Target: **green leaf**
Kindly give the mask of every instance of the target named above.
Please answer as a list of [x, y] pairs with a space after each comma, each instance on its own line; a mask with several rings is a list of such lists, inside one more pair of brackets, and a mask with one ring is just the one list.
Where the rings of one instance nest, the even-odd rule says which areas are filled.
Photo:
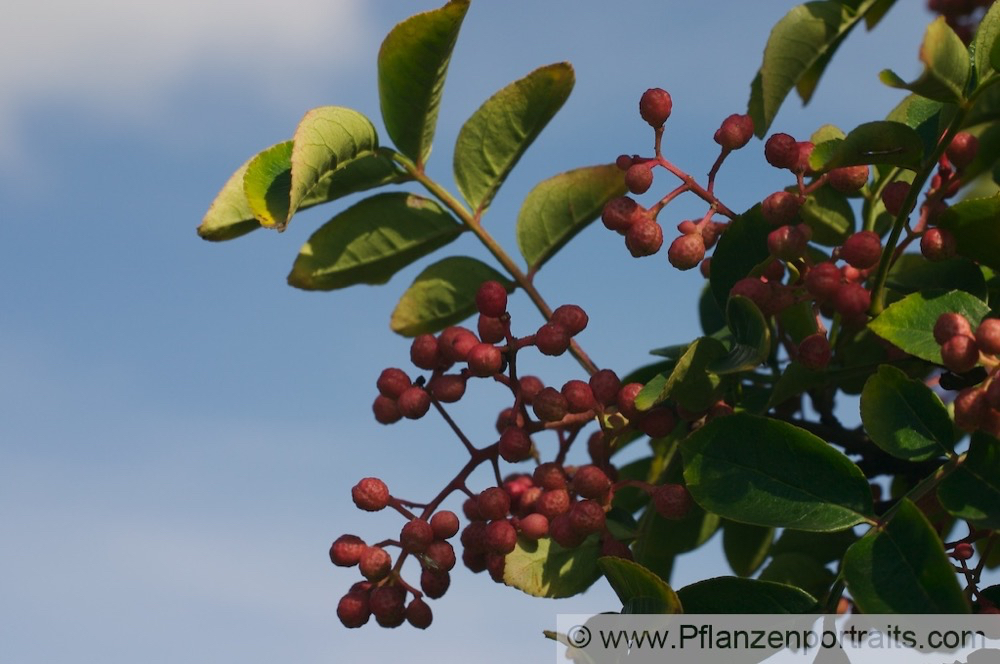
[[912, 128], [900, 122], [886, 121], [876, 121], [863, 124], [854, 129], [844, 139], [834, 139], [817, 144], [810, 157], [810, 167], [820, 173], [839, 167], [869, 164], [887, 164], [905, 167], [915, 170], [919, 167], [923, 156], [923, 143], [919, 134]]
[[938, 220], [938, 225], [952, 232], [955, 237], [959, 254], [977, 261], [996, 270], [1000, 270], [1000, 224], [997, 220], [1000, 216], [1000, 194], [987, 198], [964, 200], [950, 207]]
[[283, 230], [289, 213], [289, 194], [291, 179], [291, 156], [293, 148], [292, 140], [275, 145], [263, 151], [250, 160], [245, 171], [243, 181], [244, 194], [255, 217], [262, 226]]
[[675, 557], [680, 554], [697, 549], [710, 539], [720, 526], [720, 519], [717, 515], [707, 512], [697, 505], [693, 505], [684, 518], [677, 520], [664, 519], [652, 506], [648, 506], [639, 520], [638, 536], [633, 546], [633, 552], [636, 561], [660, 576], [664, 581], [669, 581]]
[[938, 489], [938, 497], [943, 507], [950, 513], [958, 518], [973, 521], [979, 528], [1000, 529], [1000, 446], [995, 439], [983, 433], [975, 433], [973, 437], [967, 456], [962, 465], [943, 480]]
[[741, 577], [751, 576], [762, 565], [768, 554], [775, 532], [773, 528], [740, 523], [726, 520], [722, 523], [723, 537], [723, 548], [726, 558], [734, 572]]
[[518, 214], [516, 229], [517, 243], [531, 271], [535, 271], [576, 235], [600, 215], [606, 202], [626, 191], [623, 174], [614, 164], [580, 168], [560, 174], [539, 183], [526, 197]]
[[597, 562], [600, 550], [599, 539], [593, 534], [583, 544], [573, 549], [566, 549], [548, 538], [532, 541], [520, 537], [514, 551], [506, 556], [504, 568], [504, 583], [533, 596], [553, 598], [563, 598], [576, 595], [586, 590], [601, 576]]
[[714, 335], [727, 327], [725, 315], [712, 293], [709, 285], [707, 282], [702, 289], [699, 299], [698, 309], [699, 315], [699, 321], [703, 331], [706, 336]]
[[354, 110], [341, 107], [327, 106], [310, 110], [300, 122], [293, 137], [293, 145], [290, 157], [291, 175], [287, 216], [277, 227], [285, 226], [293, 215], [316, 187], [334, 172], [360, 157], [371, 156], [378, 147], [378, 137], [374, 127], [368, 118]]
[[335, 216], [315, 232], [301, 249], [288, 278], [290, 285], [307, 290], [333, 290], [361, 283], [374, 284], [385, 283], [400, 269], [455, 239], [464, 228], [432, 200], [401, 192], [379, 194], [358, 203]]
[[998, 69], [991, 61], [991, 53], [998, 42], [1000, 35], [1000, 7], [993, 3], [982, 19], [977, 30], [973, 41], [974, 63], [979, 85], [996, 75]]
[[684, 478], [694, 500], [704, 508], [732, 520], [759, 525], [818, 531], [837, 531], [869, 520], [873, 510], [871, 491], [864, 474], [845, 456], [832, 448], [823, 440], [790, 424], [772, 419], [740, 413], [711, 421], [684, 440], [680, 448], [685, 462]]
[[710, 273], [709, 283], [716, 300], [723, 309], [729, 297], [730, 290], [737, 281], [748, 276], [755, 267], [771, 257], [767, 245], [767, 237], [772, 228], [764, 219], [760, 212], [760, 205], [758, 204], [732, 221], [729, 227], [719, 240], [712, 257], [713, 268]]
[[839, 192], [828, 186], [823, 186], [810, 195], [800, 209], [800, 215], [803, 220], [813, 231], [812, 241], [823, 246], [839, 246], [855, 231], [855, 217], [853, 209], [845, 194]]
[[215, 198], [197, 230], [200, 237], [210, 241], [223, 241], [237, 238], [261, 227], [256, 219], [244, 192], [243, 180], [248, 166], [255, 157], [246, 162], [229, 178]]
[[817, 600], [801, 589], [774, 582], [734, 577], [718, 577], [700, 581], [676, 591], [686, 614], [800, 614], [816, 610]]
[[889, 273], [886, 283], [887, 287], [902, 294], [908, 294], [919, 291], [928, 284], [933, 284], [937, 288], [944, 290], [961, 290], [985, 301], [988, 296], [988, 289], [981, 269], [978, 265], [967, 259], [957, 258], [939, 261], [929, 261], [917, 254], [904, 254], [899, 256]]
[[726, 309], [728, 325], [733, 334], [732, 347], [726, 355], [711, 362], [707, 366], [708, 371], [721, 375], [752, 370], [765, 361], [770, 353], [771, 342], [770, 327], [763, 315], [751, 299], [741, 296], [729, 298]]
[[669, 399], [692, 411], [700, 411], [708, 409], [716, 399], [720, 380], [718, 376], [708, 370], [709, 365], [726, 355], [725, 347], [718, 341], [710, 337], [703, 337], [692, 343], [683, 354], [665, 381], [658, 380], [650, 381], [635, 398], [636, 407], [640, 410], [647, 410], [660, 403]]
[[818, 327], [816, 317], [810, 301], [799, 301], [781, 311], [778, 316], [782, 330], [798, 345], [804, 338], [818, 332]]
[[814, 388], [825, 385], [827, 380], [827, 373], [823, 371], [817, 371], [806, 368], [794, 360], [787, 365], [774, 387], [769, 402], [769, 407], [775, 407], [792, 398], [799, 398], [806, 392]]
[[429, 266], [422, 271], [403, 295], [392, 314], [390, 326], [393, 331], [404, 336], [411, 337], [426, 333], [433, 333], [464, 320], [476, 312], [475, 295], [481, 283], [491, 280], [504, 284], [510, 293], [514, 288], [514, 284], [490, 266], [474, 258], [460, 256], [446, 258]]
[[786, 529], [772, 547], [771, 554], [777, 556], [796, 553], [808, 555], [823, 565], [841, 560], [847, 550], [858, 538], [852, 530], [844, 530], [833, 533], [823, 533]]
[[921, 381], [909, 379], [902, 371], [889, 365], [884, 365], [866, 381], [861, 395], [860, 410], [864, 428], [874, 443], [883, 450], [898, 458], [913, 461], [922, 461], [946, 454], [955, 445], [952, 422], [947, 410], [937, 395]]
[[933, 328], [939, 316], [944, 313], [955, 312], [965, 315], [974, 328], [989, 312], [988, 304], [963, 291], [938, 292], [930, 291], [911, 294], [886, 308], [881, 314], [869, 323], [869, 328], [879, 336], [906, 352], [917, 357], [936, 364], [941, 364], [940, 346], [933, 338]]
[[799, 588], [815, 597], [822, 597], [827, 595], [835, 578], [835, 574], [809, 555], [798, 553], [788, 553], [775, 556], [765, 569], [761, 573], [759, 578], [764, 581], [770, 581], [780, 583]]
[[924, 155], [929, 155], [934, 151], [945, 128], [947, 123], [944, 118], [946, 106], [942, 102], [936, 101], [914, 94], [910, 94], [906, 97], [887, 115], [886, 120], [905, 124], [916, 131], [922, 142]]
[[662, 607], [659, 613], [681, 613], [682, 609], [677, 595], [670, 586], [655, 574], [638, 563], [617, 557], [600, 557], [597, 562], [600, 569], [624, 605], [641, 598], [653, 599]]
[[945, 614], [950, 613], [969, 613], [969, 607], [937, 533], [917, 507], [905, 497], [899, 505], [899, 509], [884, 527], [874, 530], [850, 547], [845, 556], [843, 570], [845, 580], [852, 597], [863, 613]]
[[429, 156], [434, 136], [440, 100], [451, 56], [461, 25], [469, 6], [469, 0], [452, 0], [441, 8], [412, 16], [393, 28], [382, 43], [378, 56], [378, 83], [382, 118], [388, 134], [399, 151], [421, 166]]
[[964, 97], [965, 89], [971, 72], [968, 51], [961, 40], [946, 22], [944, 17], [939, 17], [929, 25], [920, 49], [920, 59], [924, 65], [924, 71], [915, 81], [908, 83], [890, 70], [883, 70], [879, 76], [880, 80], [888, 86], [908, 90], [927, 98], [948, 103], [960, 102]]
[[525, 151], [566, 101], [575, 83], [575, 77], [571, 64], [563, 62], [550, 65], [537, 69], [525, 77], [507, 86], [492, 96], [472, 115], [459, 132], [454, 153], [454, 173], [457, 186], [468, 203], [477, 212], [486, 208], [509, 173]]
[[856, 10], [840, 2], [830, 1], [809, 2], [794, 8], [774, 26], [767, 42], [761, 67], [752, 85], [749, 112], [754, 121], [755, 134], [760, 138], [766, 134], [781, 105], [790, 91], [795, 87], [803, 103], [808, 103], [825, 68], [834, 53], [849, 33], [866, 14], [884, 2], [868, 0], [859, 4]]

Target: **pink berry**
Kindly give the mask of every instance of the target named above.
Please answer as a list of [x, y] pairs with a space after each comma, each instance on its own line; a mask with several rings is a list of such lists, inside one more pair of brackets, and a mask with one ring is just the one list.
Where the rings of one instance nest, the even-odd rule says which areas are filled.
[[755, 303], [760, 310], [765, 311], [769, 308], [772, 293], [770, 287], [758, 278], [754, 277], [747, 277], [736, 282], [730, 290], [730, 297], [737, 296], [741, 296], [746, 297]]
[[589, 322], [589, 318], [585, 311], [577, 305], [567, 304], [556, 308], [551, 315], [550, 322], [557, 324], [563, 327], [571, 337], [575, 336], [584, 330]]
[[352, 489], [352, 497], [353, 501], [358, 508], [367, 511], [379, 511], [385, 508], [389, 504], [390, 495], [386, 484], [378, 478], [369, 477], [361, 479]]
[[559, 515], [569, 511], [571, 504], [568, 492], [564, 489], [545, 490], [539, 497], [535, 506], [536, 511], [549, 518], [551, 528], [551, 519]]
[[550, 538], [563, 548], [570, 549], [580, 546], [586, 537], [572, 528], [568, 514], [563, 513], [551, 518], [549, 524], [549, 534]]
[[868, 309], [870, 305], [870, 293], [861, 285], [857, 283], [849, 283], [841, 286], [838, 290], [833, 299], [834, 308], [846, 319], [855, 319], [864, 314]]
[[517, 532], [511, 523], [504, 519], [492, 521], [488, 525], [485, 532], [485, 540], [487, 548], [491, 552], [504, 555], [510, 553], [516, 548], [517, 540]]
[[605, 527], [606, 517], [603, 507], [597, 502], [593, 500], [583, 500], [575, 503], [568, 512], [570, 527], [579, 534], [585, 536], [602, 531]]
[[401, 414], [408, 419], [418, 419], [424, 416], [429, 410], [431, 401], [429, 395], [423, 387], [413, 386], [404, 391], [400, 396], [397, 402], [397, 405]]
[[813, 143], [808, 141], [802, 141], [797, 143], [797, 147], [798, 155], [797, 162], [793, 170], [799, 172], [809, 175], [814, 174], [809, 165], [809, 159], [815, 147]]
[[826, 300], [832, 298], [840, 288], [842, 280], [841, 270], [832, 262], [824, 262], [812, 266], [806, 275], [805, 280], [806, 289], [819, 300]]
[[974, 338], [963, 335], [956, 335], [947, 340], [941, 347], [942, 364], [951, 371], [959, 374], [968, 372], [979, 363], [979, 349]]
[[454, 536], [458, 532], [460, 524], [457, 516], [453, 511], [443, 510], [434, 514], [430, 520], [430, 524], [436, 539], [443, 540], [449, 539]]
[[380, 423], [386, 425], [394, 423], [400, 420], [403, 417], [398, 408], [396, 401], [380, 394], [373, 403], [372, 409], [376, 420]]
[[849, 194], [857, 191], [863, 187], [867, 182], [869, 177], [869, 169], [867, 165], [858, 165], [832, 169], [827, 176], [827, 180], [831, 187], [839, 192]]
[[693, 502], [689, 493], [683, 485], [677, 484], [666, 484], [657, 487], [652, 491], [652, 498], [654, 507], [661, 516], [667, 519], [675, 520], [684, 518], [691, 509]]
[[520, 519], [519, 526], [523, 535], [529, 539], [537, 540], [548, 535], [549, 521], [544, 515], [537, 513], [531, 513]]
[[956, 255], [957, 249], [957, 244], [953, 234], [949, 230], [933, 227], [926, 230], [920, 240], [920, 247], [922, 255], [930, 261], [940, 261], [952, 258]]
[[631, 198], [623, 196], [614, 198], [606, 203], [602, 212], [602, 222], [608, 229], [623, 234], [635, 223], [644, 216], [644, 210]]
[[527, 405], [531, 405], [534, 399], [540, 391], [544, 388], [544, 383], [536, 376], [529, 375], [523, 376], [519, 379], [519, 386], [521, 391], [523, 402]]
[[797, 221], [799, 212], [803, 203], [803, 199], [796, 195], [785, 191], [779, 191], [771, 194], [764, 199], [761, 204], [761, 214], [768, 223], [773, 226], [781, 226], [791, 224]]
[[672, 99], [668, 92], [659, 88], [650, 88], [640, 98], [639, 106], [640, 116], [649, 124], [654, 128], [658, 128], [662, 126], [669, 117], [672, 109]]
[[967, 132], [959, 132], [953, 138], [946, 150], [946, 155], [956, 169], [961, 170], [970, 165], [975, 158], [978, 150], [979, 143], [977, 138], [973, 135]]
[[594, 465], [586, 465], [579, 468], [573, 476], [572, 485], [574, 490], [579, 496], [589, 499], [599, 499], [603, 498], [611, 487], [611, 481], [603, 470]]
[[579, 380], [571, 380], [563, 385], [561, 392], [566, 399], [568, 409], [570, 413], [584, 413], [595, 409], [597, 405], [594, 395], [589, 383]]
[[566, 328], [556, 323], [549, 322], [542, 325], [537, 331], [535, 335], [535, 345], [541, 353], [551, 356], [557, 356], [562, 354], [569, 348], [571, 336]]
[[982, 352], [992, 355], [996, 355], [1000, 354], [1000, 319], [996, 318], [985, 318], [979, 325], [975, 333], [976, 342]]
[[662, 245], [663, 239], [662, 227], [654, 220], [646, 218], [633, 224], [627, 231], [625, 235], [625, 244], [633, 257], [642, 257], [652, 255], [658, 252]]
[[779, 227], [768, 234], [767, 243], [769, 252], [774, 256], [783, 260], [795, 260], [803, 255], [811, 235], [811, 231], [808, 226], [801, 224], [796, 226], [788, 225]]
[[344, 595], [338, 603], [337, 612], [338, 618], [345, 627], [352, 628], [358, 628], [364, 625], [369, 621], [371, 614], [369, 603], [369, 593], [353, 591]]
[[504, 519], [508, 515], [511, 503], [508, 494], [502, 488], [496, 487], [490, 487], [481, 492], [477, 497], [477, 503], [480, 515], [484, 519], [490, 521]]
[[492, 344], [484, 343], [479, 343], [471, 348], [468, 354], [467, 359], [469, 370], [474, 376], [481, 377], [487, 377], [495, 375], [500, 371], [504, 363], [504, 359], [500, 350]]
[[365, 542], [360, 538], [354, 535], [345, 534], [335, 540], [331, 546], [329, 554], [331, 561], [334, 565], [345, 567], [350, 567], [358, 564], [361, 555], [366, 546]]
[[972, 336], [972, 331], [970, 323], [963, 315], [956, 312], [947, 312], [939, 316], [935, 323], [933, 330], [933, 335], [936, 342], [940, 345], [942, 345], [955, 336], [961, 335], [966, 336]]
[[411, 519], [402, 527], [400, 535], [400, 542], [405, 550], [411, 553], [420, 553], [426, 550], [426, 549], [434, 539], [434, 533], [432, 528], [428, 522], [422, 519]]
[[625, 174], [625, 182], [626, 186], [631, 193], [639, 195], [644, 193], [650, 189], [653, 181], [653, 174], [652, 169], [649, 163], [637, 163], [629, 167]]
[[535, 398], [532, 404], [532, 408], [535, 415], [543, 422], [556, 422], [563, 419], [566, 415], [568, 411], [568, 404], [566, 399], [557, 389], [550, 387], [545, 387]]
[[620, 413], [630, 420], [637, 418], [639, 413], [635, 405], [635, 399], [644, 386], [640, 383], [629, 383], [621, 387], [616, 397], [616, 402]]
[[797, 350], [799, 363], [808, 369], [817, 370], [822, 370], [828, 365], [831, 358], [831, 348], [825, 333], [819, 332], [804, 338], [799, 344]]
[[680, 270], [689, 270], [699, 265], [705, 255], [705, 244], [701, 233], [678, 236], [668, 248], [668, 261], [676, 268]]
[[632, 165], [633, 159], [630, 155], [622, 154], [616, 158], [615, 164], [620, 170], [625, 171]]
[[436, 399], [444, 403], [453, 403], [459, 401], [464, 395], [466, 388], [466, 377], [462, 375], [452, 374], [437, 374], [429, 382], [427, 387], [431, 395]]
[[397, 368], [388, 368], [383, 370], [378, 379], [376, 385], [379, 391], [382, 395], [392, 399], [397, 399], [405, 389], [411, 386], [411, 380], [405, 372]]
[[466, 328], [457, 326], [451, 326], [442, 331], [438, 338], [439, 349], [443, 357], [447, 360], [454, 362], [465, 361], [471, 348], [480, 342], [476, 335]]
[[535, 485], [543, 489], [548, 490], [565, 489], [567, 485], [566, 475], [562, 466], [553, 462], [546, 462], [537, 466], [533, 474], [533, 481]]
[[427, 370], [432, 370], [440, 367], [447, 362], [440, 353], [437, 338], [430, 334], [424, 334], [416, 336], [411, 344], [410, 357], [413, 364], [419, 368]]
[[364, 549], [359, 558], [359, 569], [362, 575], [370, 581], [376, 582], [386, 577], [390, 570], [392, 562], [390, 555], [382, 547], [370, 546]]
[[885, 206], [888, 213], [893, 216], [898, 216], [901, 212], [906, 198], [910, 190], [910, 184], [902, 181], [896, 181], [887, 185], [883, 190], [881, 196], [882, 201]]

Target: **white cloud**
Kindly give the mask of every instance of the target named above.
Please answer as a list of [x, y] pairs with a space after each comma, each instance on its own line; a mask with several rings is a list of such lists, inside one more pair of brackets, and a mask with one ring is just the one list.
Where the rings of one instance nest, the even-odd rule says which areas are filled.
[[350, 67], [359, 46], [369, 40], [363, 0], [284, 0], [280, 3], [225, 0], [174, 0], [154, 3], [129, 0], [7, 0], [0, 25], [0, 153], [22, 148], [17, 137], [25, 113], [44, 104], [58, 102], [139, 123], [183, 81], [202, 72], [225, 75], [251, 71], [253, 80], [277, 99], [294, 71], [307, 70], [313, 74]]

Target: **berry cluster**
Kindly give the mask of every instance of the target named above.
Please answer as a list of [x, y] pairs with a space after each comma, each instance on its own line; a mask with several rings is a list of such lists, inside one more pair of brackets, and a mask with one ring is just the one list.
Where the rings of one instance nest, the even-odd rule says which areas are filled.
[[[937, 320], [933, 330], [934, 338], [941, 347], [942, 364], [949, 371], [976, 383], [960, 390], [954, 402], [955, 425], [968, 432], [982, 430], [995, 437], [1000, 437], [1000, 356], [1000, 318], [987, 318], [981, 321], [974, 333], [970, 323], [962, 314], [952, 312], [943, 314]], [[942, 380], [942, 386], [948, 386], [948, 381]]]
[[[641, 383], [623, 383], [611, 369], [596, 370], [585, 380], [568, 380], [558, 390], [535, 376], [517, 374], [518, 352], [531, 346], [546, 356], [559, 356], [572, 348], [574, 338], [588, 326], [588, 315], [577, 305], [562, 305], [532, 334], [517, 338], [512, 332], [505, 287], [496, 281], [483, 282], [476, 293], [477, 332], [455, 325], [436, 335], [418, 335], [411, 344], [410, 357], [413, 366], [430, 374], [413, 378], [401, 368], [387, 368], [377, 378], [373, 414], [383, 424], [424, 417], [434, 405], [459, 437], [472, 459], [429, 503], [416, 503], [392, 496], [383, 480], [365, 477], [352, 489], [352, 498], [358, 509], [375, 512], [389, 507], [407, 519], [396, 538], [370, 545], [354, 534], [339, 536], [330, 549], [331, 560], [338, 566], [357, 567], [362, 577], [339, 602], [338, 615], [346, 627], [361, 627], [373, 616], [379, 625], [393, 628], [405, 622], [425, 629], [433, 617], [425, 598], [437, 599], [447, 591], [457, 555], [449, 540], [460, 531], [458, 516], [439, 507], [455, 491], [467, 495], [462, 511], [470, 522], [460, 533], [463, 563], [474, 572], [488, 571], [495, 580], [502, 581], [506, 556], [516, 549], [519, 538], [532, 541], [545, 537], [566, 548], [576, 547], [592, 537], [599, 540], [603, 555], [632, 557], [627, 544], [614, 538], [605, 523], [617, 489], [628, 485], [647, 492], [655, 509], [666, 518], [681, 519], [691, 506], [691, 497], [681, 484], [654, 485], [634, 480], [617, 481], [617, 470], [609, 461], [618, 437], [637, 432], [656, 438], [671, 435], [678, 423], [678, 415], [696, 427], [698, 421], [733, 412], [723, 401], [705, 413], [691, 413], [662, 404], [640, 413], [635, 402]], [[476, 448], [448, 415], [443, 406], [461, 400], [471, 378], [487, 378], [509, 387], [514, 403], [499, 414], [496, 428], [499, 438], [486, 447]], [[566, 464], [567, 453], [583, 427], [596, 419], [603, 428], [590, 436], [587, 445], [591, 463], [578, 467]], [[497, 484], [474, 494], [465, 484], [472, 471], [482, 463], [492, 464]], [[547, 431], [556, 432], [559, 441], [552, 461], [541, 462], [543, 453], [532, 437]], [[407, 582], [400, 571], [407, 556], [418, 559], [421, 568], [419, 588]], [[536, 462], [534, 470], [501, 476], [499, 463]], [[401, 549], [394, 561], [388, 547]]]

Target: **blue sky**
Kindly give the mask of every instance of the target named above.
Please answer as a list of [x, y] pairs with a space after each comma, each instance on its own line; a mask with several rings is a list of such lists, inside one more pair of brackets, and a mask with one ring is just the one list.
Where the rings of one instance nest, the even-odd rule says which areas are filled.
[[[408, 344], [388, 330], [389, 312], [423, 263], [402, 271], [386, 285], [325, 294], [297, 292], [284, 282], [298, 247], [332, 209], [304, 212], [283, 235], [261, 231], [222, 246], [205, 243], [194, 230], [221, 184], [246, 157], [289, 136], [306, 109], [329, 103], [357, 108], [380, 125], [373, 69], [379, 42], [395, 22], [436, 4], [351, 0], [289, 0], [276, 4], [210, 0], [157, 3], [12, 0], [0, 28], [0, 262], [3, 278], [0, 344], [0, 567], [0, 659], [7, 662], [346, 661], [345, 657], [473, 658], [480, 663], [552, 656], [540, 632], [555, 625], [555, 614], [615, 609], [617, 600], [602, 582], [581, 597], [561, 602], [534, 599], [459, 570], [447, 597], [434, 603], [435, 625], [429, 632], [342, 629], [333, 613], [338, 599], [356, 577], [325, 559], [330, 540], [347, 531], [374, 540], [393, 535], [401, 523], [389, 514], [363, 515], [350, 504], [349, 489], [361, 476], [380, 475], [398, 496], [428, 498], [464, 461], [458, 442], [435, 420], [381, 427], [368, 414], [379, 370], [406, 363]], [[664, 152], [692, 174], [706, 173], [717, 152], [711, 136], [723, 117], [743, 110], [768, 30], [793, 4], [775, 0], [752, 3], [628, 2], [475, 2], [466, 19], [446, 86], [431, 173], [450, 185], [450, 147], [463, 120], [492, 92], [541, 65], [568, 59], [577, 69], [577, 87], [565, 107], [524, 158], [496, 200], [486, 223], [502, 243], [513, 248], [513, 222], [521, 199], [536, 181], [564, 170], [612, 160], [621, 152], [650, 152], [651, 135], [636, 113], [637, 98], [648, 86], [666, 87], [675, 99]], [[671, 270], [663, 257], [631, 260], [619, 239], [595, 224], [548, 264], [536, 281], [552, 304], [577, 303], [591, 313], [591, 327], [579, 338], [598, 363], [625, 372], [648, 360], [647, 350], [697, 336], [695, 305], [701, 277]], [[826, 121], [849, 127], [884, 115], [900, 96], [874, 79], [887, 66], [907, 77], [917, 73], [917, 46], [928, 18], [920, 2], [900, 2], [874, 34], [854, 33], [807, 110], [791, 101], [773, 128], [803, 138]], [[730, 208], [743, 209], [784, 184], [755, 141], [720, 174], [717, 190]], [[486, 442], [503, 394], [478, 383], [455, 415], [475, 439]], [[679, 563], [677, 584], [728, 572], [714, 545]], [[569, 360], [540, 360], [531, 370], [556, 385], [581, 373]], [[511, 303], [516, 329], [534, 330], [540, 318], [520, 296]], [[683, 199], [667, 210], [677, 221], [702, 211]], [[471, 239], [464, 238], [448, 249], [484, 257]]]

